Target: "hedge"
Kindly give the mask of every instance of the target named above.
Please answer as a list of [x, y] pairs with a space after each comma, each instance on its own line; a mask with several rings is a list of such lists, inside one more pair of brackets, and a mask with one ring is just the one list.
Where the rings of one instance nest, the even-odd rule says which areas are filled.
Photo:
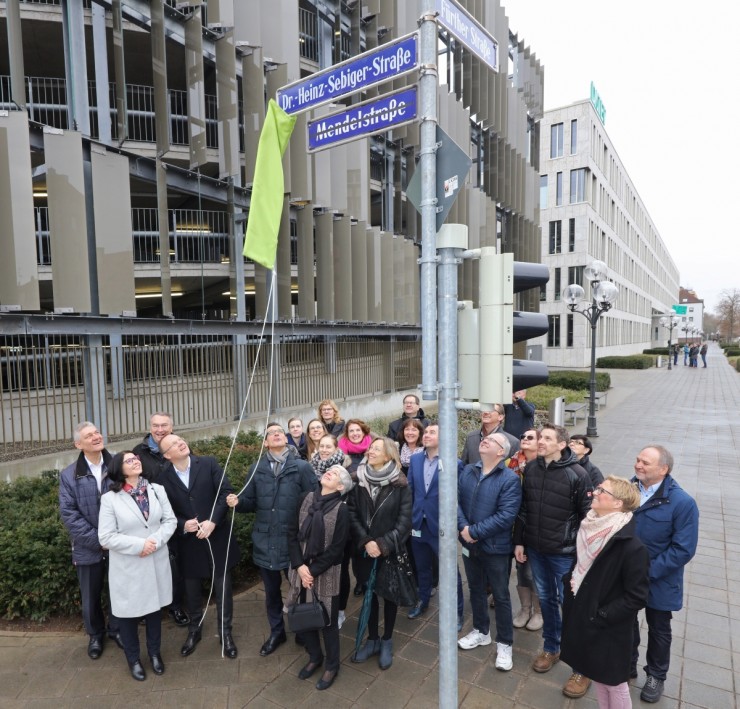
[[655, 357], [648, 355], [630, 355], [628, 356], [609, 356], [598, 358], [596, 364], [597, 367], [618, 369], [646, 369], [655, 365]]
[[642, 353], [649, 355], [668, 355], [669, 351], [667, 347], [660, 347], [654, 348], [643, 349]]
[[740, 347], [732, 346], [724, 349], [724, 354], [728, 357], [740, 356]]
[[[560, 387], [565, 389], [576, 390], [588, 389], [590, 381], [590, 371], [578, 371], [565, 370], [561, 371], [550, 371], [548, 377], [547, 386]], [[596, 385], [597, 391], [607, 391], [611, 386], [609, 373], [599, 371], [596, 375]]]

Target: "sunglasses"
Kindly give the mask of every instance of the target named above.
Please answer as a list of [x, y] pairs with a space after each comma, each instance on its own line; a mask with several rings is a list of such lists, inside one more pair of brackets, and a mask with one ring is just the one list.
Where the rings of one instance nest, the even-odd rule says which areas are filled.
[[520, 436], [520, 440], [525, 441], [523, 440], [531, 441], [536, 440], [536, 436], [532, 434], [523, 434]]

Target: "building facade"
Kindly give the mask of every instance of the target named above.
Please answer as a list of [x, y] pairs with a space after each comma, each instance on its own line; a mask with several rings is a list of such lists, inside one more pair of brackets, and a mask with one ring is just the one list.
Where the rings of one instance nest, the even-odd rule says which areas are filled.
[[590, 366], [591, 328], [585, 317], [569, 311], [562, 299], [562, 290], [572, 282], [585, 288], [587, 299], [591, 296], [589, 283], [583, 271], [594, 259], [606, 262], [609, 280], [618, 287], [619, 295], [614, 306], [599, 319], [597, 330], [597, 356], [633, 354], [654, 346], [658, 338], [663, 339], [656, 329], [658, 316], [669, 313], [678, 296], [679, 284], [678, 269], [618, 155], [592, 101], [586, 100], [561, 108], [545, 111], [541, 127], [542, 135], [540, 159], [540, 207], [543, 262], [550, 268], [550, 281], [540, 294], [541, 311], [547, 313], [550, 327], [548, 334], [532, 342], [542, 347], [543, 359], [550, 367], [576, 368]]

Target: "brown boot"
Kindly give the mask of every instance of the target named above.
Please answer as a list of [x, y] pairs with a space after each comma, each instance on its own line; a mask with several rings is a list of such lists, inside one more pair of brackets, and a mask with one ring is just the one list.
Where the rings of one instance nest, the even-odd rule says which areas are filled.
[[565, 696], [575, 699], [583, 697], [586, 693], [591, 683], [591, 680], [579, 673], [574, 672], [563, 687], [562, 692]]
[[533, 590], [531, 594], [532, 598], [532, 611], [531, 616], [525, 626], [527, 630], [534, 631], [538, 631], [542, 629], [543, 625], [543, 620], [539, 600], [536, 593]]
[[531, 589], [527, 587], [517, 586], [517, 591], [521, 606], [520, 610], [513, 618], [513, 626], [516, 628], [521, 628], [525, 627], [530, 619], [532, 611], [532, 593]]
[[532, 669], [536, 672], [541, 673], [547, 673], [560, 659], [560, 652], [552, 653], [543, 650], [539, 652], [532, 665]]

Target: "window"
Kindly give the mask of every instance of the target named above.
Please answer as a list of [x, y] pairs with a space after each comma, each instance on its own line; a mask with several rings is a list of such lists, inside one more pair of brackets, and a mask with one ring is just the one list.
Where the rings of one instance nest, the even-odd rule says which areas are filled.
[[540, 302], [545, 302], [547, 298], [547, 291], [546, 284], [541, 284], [540, 287]]
[[554, 268], [554, 300], [558, 302], [561, 298], [561, 268]]
[[563, 172], [556, 172], [556, 206], [561, 206], [563, 202], [562, 200], [563, 196]]
[[548, 175], [540, 175], [540, 209], [547, 209], [547, 197], [548, 179]]
[[577, 120], [573, 119], [571, 122], [570, 148], [570, 154], [572, 155], [577, 152]]
[[575, 218], [569, 218], [569, 247], [568, 249], [571, 253], [575, 251]]
[[548, 315], [548, 338], [547, 343], [548, 347], [560, 347], [560, 315]]
[[586, 168], [575, 169], [570, 171], [570, 204], [585, 201], [585, 190]]
[[574, 343], [574, 314], [571, 313], [567, 315], [566, 330], [567, 330], [566, 339], [566, 347], [573, 347]]
[[551, 141], [550, 158], [563, 157], [563, 123], [559, 123], [551, 125]]
[[562, 232], [561, 228], [563, 223], [559, 220], [549, 222], [549, 254], [562, 253], [562, 246], [561, 242]]
[[584, 277], [584, 266], [573, 266], [568, 268], [568, 284], [575, 284], [579, 285], [583, 287]]

